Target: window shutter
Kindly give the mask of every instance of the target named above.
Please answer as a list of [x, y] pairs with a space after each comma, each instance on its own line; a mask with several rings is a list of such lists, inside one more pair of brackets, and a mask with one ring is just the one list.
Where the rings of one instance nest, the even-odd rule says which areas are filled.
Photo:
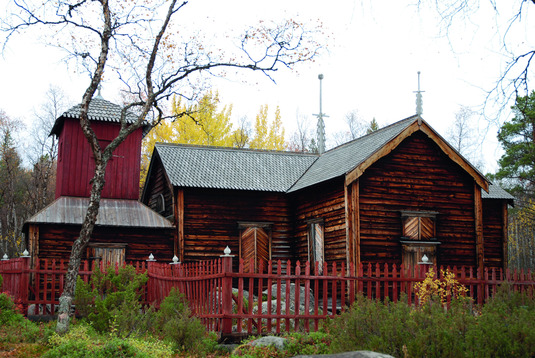
[[419, 235], [420, 229], [419, 231], [420, 224], [419, 217], [409, 217], [405, 219], [403, 236], [404, 236], [412, 240], [418, 240], [420, 239]]
[[315, 267], [315, 262], [318, 262], [319, 266], [319, 272], [321, 275], [324, 261], [324, 227], [323, 223], [310, 223], [309, 226], [308, 249], [308, 259], [312, 267]]
[[427, 241], [433, 238], [435, 238], [435, 223], [433, 219], [434, 218], [426, 217], [421, 217], [420, 220], [420, 239], [423, 240]]

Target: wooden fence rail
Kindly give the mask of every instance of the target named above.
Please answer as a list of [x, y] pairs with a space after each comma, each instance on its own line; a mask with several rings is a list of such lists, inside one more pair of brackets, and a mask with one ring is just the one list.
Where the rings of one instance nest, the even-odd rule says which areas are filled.
[[[278, 333], [297, 330], [312, 331], [318, 330], [320, 321], [345, 311], [355, 301], [358, 294], [377, 300], [387, 299], [396, 302], [404, 295], [410, 304], [418, 304], [413, 286], [424, 279], [429, 266], [422, 265], [408, 268], [401, 266], [382, 264], [365, 264], [357, 267], [325, 263], [322, 267], [310, 263], [271, 261], [266, 264], [260, 262], [256, 273], [247, 272], [246, 268], [255, 267], [253, 263], [239, 260], [238, 271], [233, 271], [233, 256], [225, 255], [216, 260], [181, 264], [172, 264], [156, 262], [132, 262], [138, 272], [147, 272], [148, 279], [143, 296], [143, 302], [158, 307], [173, 287], [184, 294], [193, 313], [204, 323], [208, 330], [221, 332], [222, 335], [239, 334], [260, 334], [268, 332]], [[47, 315], [54, 314], [63, 285], [67, 261], [39, 259], [35, 268], [29, 268], [29, 258], [20, 258], [0, 262], [0, 273], [4, 279], [1, 292], [7, 292], [21, 303], [29, 315]], [[458, 281], [468, 288], [468, 295], [477, 303], [481, 304], [495, 292], [498, 286], [507, 281], [513, 289], [533, 295], [535, 290], [535, 278], [532, 272], [505, 271], [497, 269], [476, 270], [472, 267], [445, 268], [454, 273]], [[87, 281], [93, 271], [88, 261], [84, 261], [80, 268], [80, 277]], [[437, 271], [440, 278], [443, 274], [442, 268]]]

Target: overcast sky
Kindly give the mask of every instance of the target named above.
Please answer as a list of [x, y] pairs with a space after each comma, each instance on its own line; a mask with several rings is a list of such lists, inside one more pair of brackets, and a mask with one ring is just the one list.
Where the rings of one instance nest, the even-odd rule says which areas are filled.
[[[212, 86], [219, 91], [223, 104], [234, 104], [234, 120], [244, 116], [253, 120], [261, 105], [268, 104], [272, 114], [276, 106], [280, 106], [287, 137], [295, 130], [296, 114], [307, 116], [313, 127], [317, 119], [312, 115], [319, 112], [319, 73], [323, 73], [323, 112], [330, 116], [325, 120], [327, 136], [343, 128], [345, 114], [356, 109], [367, 122], [374, 118], [383, 126], [415, 114], [415, 92], [417, 88], [417, 72], [421, 70], [421, 88], [423, 92], [423, 118], [444, 137], [461, 104], [480, 111], [488, 90], [492, 89], [506, 64], [507, 56], [501, 45], [509, 9], [500, 9], [502, 17], [497, 20], [487, 1], [481, 1], [481, 9], [455, 24], [447, 35], [440, 26], [437, 12], [432, 8], [419, 9], [409, 1], [390, 0], [295, 1], [273, 0], [268, 2], [199, 0], [191, 0], [181, 15], [181, 24], [193, 32], [216, 33], [235, 32], [260, 20], [273, 21], [290, 18], [310, 24], [320, 20], [331, 35], [326, 52], [314, 62], [297, 67], [297, 72], [281, 71], [274, 75], [275, 83], [261, 75], [244, 72], [226, 79], [213, 79]], [[78, 73], [62, 61], [63, 54], [59, 49], [43, 47], [33, 36], [19, 36], [10, 43], [0, 61], [0, 107], [11, 117], [31, 122], [33, 108], [40, 106], [51, 83], [62, 88], [75, 102], [79, 102], [88, 83], [88, 75]], [[530, 23], [526, 15], [513, 34], [516, 42], [512, 46], [535, 46], [528, 34], [535, 34], [535, 20]], [[493, 127], [487, 135], [484, 156], [487, 170], [492, 171], [496, 168], [496, 158], [500, 155], [495, 139], [497, 128]], [[119, 84], [104, 83], [103, 98], [118, 102]], [[482, 128], [486, 123], [477, 116], [473, 119], [480, 122]], [[503, 122], [508, 114], [504, 112], [499, 120]], [[487, 113], [492, 117], [492, 110]]]

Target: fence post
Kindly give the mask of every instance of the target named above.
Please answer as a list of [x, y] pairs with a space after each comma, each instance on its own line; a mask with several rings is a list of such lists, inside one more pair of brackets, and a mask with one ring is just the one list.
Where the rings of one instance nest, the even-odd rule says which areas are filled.
[[21, 299], [24, 311], [23, 313], [27, 318], [28, 312], [29, 293], [30, 277], [30, 256], [27, 250], [24, 251], [21, 257], [23, 260], [23, 266], [22, 273], [23, 271], [21, 282]]
[[229, 316], [232, 312], [232, 277], [227, 273], [232, 273], [232, 259], [235, 255], [230, 255], [231, 251], [229, 247], [227, 246], [224, 251], [224, 255], [220, 255], [222, 262], [222, 271], [223, 275], [222, 280], [222, 321], [221, 330], [222, 336], [229, 336], [232, 332], [232, 318]]

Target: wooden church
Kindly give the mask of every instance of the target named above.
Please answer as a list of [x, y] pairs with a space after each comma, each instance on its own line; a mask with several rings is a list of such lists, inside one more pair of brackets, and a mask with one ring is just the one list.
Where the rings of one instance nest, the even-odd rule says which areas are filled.
[[419, 116], [413, 116], [330, 150], [320, 155], [310, 154], [169, 144], [156, 144], [141, 201], [164, 216], [173, 218], [176, 240], [173, 252], [183, 261], [217, 258], [227, 244], [241, 259], [253, 259], [255, 267], [247, 267], [249, 271], [257, 270], [260, 262], [272, 259], [348, 263], [381, 263], [413, 265], [425, 254], [434, 264], [480, 267], [505, 267], [507, 263], [507, 206], [513, 203], [513, 197], [493, 184], [458, 153]]
[[[174, 229], [169, 221], [138, 201], [139, 193], [141, 142], [146, 128], [140, 128], [126, 139], [116, 150], [108, 165], [98, 218], [85, 258], [115, 262], [146, 259], [150, 253], [161, 258], [172, 259]], [[58, 137], [58, 149], [56, 191], [56, 200], [31, 218], [24, 225], [28, 249], [34, 263], [38, 257], [65, 259], [69, 258], [72, 244], [79, 233], [89, 200], [90, 183], [95, 167], [90, 147], [81, 129], [79, 122], [81, 106], [77, 105], [64, 113], [57, 119], [50, 134]], [[118, 134], [120, 127], [119, 122], [121, 107], [98, 96], [90, 102], [88, 117], [103, 149]], [[130, 113], [126, 121], [133, 121], [137, 118]]]
[[[108, 167], [98, 220], [85, 257], [108, 261], [143, 260], [152, 252], [158, 259], [169, 260], [176, 254], [182, 262], [217, 258], [228, 245], [239, 258], [254, 260], [248, 271], [257, 271], [260, 262], [272, 259], [348, 263], [381, 263], [414, 265], [425, 253], [434, 264], [480, 267], [507, 267], [507, 207], [514, 202], [512, 196], [490, 182], [456, 151], [419, 116], [413, 116], [318, 155], [314, 154], [169, 144], [156, 144], [144, 189], [138, 202], [141, 143], [144, 132], [143, 127], [128, 138], [116, 151]], [[68, 258], [73, 241], [78, 235], [88, 201], [89, 183], [94, 167], [89, 146], [79, 126], [80, 106], [75, 106], [58, 118], [52, 130], [59, 140], [56, 200], [25, 223], [24, 227], [32, 260], [39, 258]], [[118, 131], [120, 107], [96, 96], [89, 105], [89, 118], [102, 146], [108, 144]]]

